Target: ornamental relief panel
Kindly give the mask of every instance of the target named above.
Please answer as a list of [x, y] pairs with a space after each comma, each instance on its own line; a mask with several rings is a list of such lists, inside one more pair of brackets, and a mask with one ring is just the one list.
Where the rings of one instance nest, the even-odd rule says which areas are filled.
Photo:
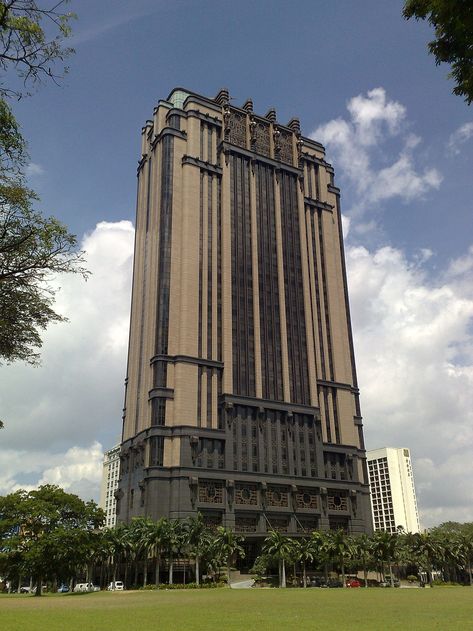
[[235, 530], [238, 532], [257, 532], [257, 517], [245, 516], [239, 517], [241, 516], [236, 516], [235, 523]]
[[268, 157], [270, 157], [271, 152], [270, 137], [270, 127], [266, 124], [261, 121], [256, 121], [256, 126], [254, 132], [254, 139], [253, 150], [256, 152]]
[[287, 532], [289, 528], [289, 519], [286, 517], [277, 517], [269, 516], [268, 520], [270, 524], [267, 525], [268, 529], [273, 530], [277, 532]]
[[238, 146], [246, 149], [246, 138], [247, 134], [246, 127], [246, 115], [243, 115], [238, 112], [231, 110], [231, 114], [228, 120], [228, 126], [229, 134], [228, 139], [230, 143]]
[[204, 480], [200, 480], [198, 487], [198, 501], [204, 503], [223, 504], [223, 481]]
[[318, 509], [318, 496], [313, 490], [309, 490], [299, 489], [295, 495], [295, 504], [297, 508], [306, 509], [311, 509], [315, 510]]
[[279, 487], [268, 487], [266, 494], [266, 503], [268, 506], [283, 507], [288, 507], [288, 494], [287, 490]]
[[236, 484], [235, 489], [235, 503], [242, 505], [257, 505], [257, 489], [256, 485], [248, 484]]
[[328, 511], [348, 511], [348, 501], [347, 497], [342, 495], [336, 494], [328, 494]]
[[288, 132], [284, 130], [280, 130], [279, 143], [280, 148], [279, 153], [280, 160], [293, 166], [293, 150], [292, 133]]

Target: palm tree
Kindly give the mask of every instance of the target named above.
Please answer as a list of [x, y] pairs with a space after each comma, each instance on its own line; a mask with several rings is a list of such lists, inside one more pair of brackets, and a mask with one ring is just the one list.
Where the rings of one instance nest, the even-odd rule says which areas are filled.
[[166, 551], [168, 555], [169, 568], [168, 583], [173, 585], [173, 574], [175, 553], [180, 549], [183, 535], [182, 523], [178, 521], [169, 521], [166, 531], [165, 541]]
[[235, 556], [237, 555], [243, 558], [245, 554], [243, 549], [240, 544], [242, 543], [243, 537], [236, 535], [232, 530], [219, 526], [217, 529], [216, 535], [213, 542], [217, 553], [220, 557], [227, 567], [227, 583], [230, 587], [230, 569], [231, 563]]
[[120, 562], [125, 556], [129, 538], [129, 527], [122, 523], [118, 523], [114, 528], [107, 530], [105, 536], [109, 552], [109, 561], [112, 566], [112, 583], [115, 584], [117, 576], [117, 570]]
[[294, 541], [294, 545], [295, 553], [297, 560], [302, 563], [303, 575], [303, 587], [306, 589], [307, 585], [306, 564], [314, 561], [315, 557], [314, 540], [308, 537], [304, 537], [298, 541]]
[[341, 529], [327, 533], [326, 546], [325, 545], [329, 558], [333, 561], [337, 562], [340, 567], [342, 576], [343, 587], [346, 588], [345, 571], [346, 563], [352, 558], [354, 550], [353, 540]]
[[198, 586], [200, 585], [200, 560], [208, 548], [209, 544], [209, 538], [204, 521], [203, 517], [201, 513], [197, 513], [195, 517], [188, 518], [184, 524], [185, 541], [188, 547], [190, 555], [195, 557], [195, 581]]
[[426, 532], [424, 533], [415, 533], [413, 536], [413, 544], [414, 552], [418, 555], [420, 563], [426, 571], [429, 584], [432, 588], [433, 581], [432, 572], [434, 564], [438, 564], [439, 560], [442, 555], [442, 547], [436, 535]]
[[398, 535], [395, 533], [390, 533], [386, 531], [377, 531], [373, 534], [372, 541], [372, 547], [374, 556], [381, 564], [383, 579], [385, 578], [385, 565], [388, 564], [389, 568], [391, 586], [394, 588], [393, 565], [398, 547]]
[[285, 562], [291, 554], [293, 547], [294, 546], [290, 538], [277, 531], [271, 530], [263, 543], [263, 552], [272, 556], [278, 561], [279, 571], [279, 587], [286, 588], [286, 577]]
[[372, 542], [370, 538], [366, 534], [362, 534], [353, 540], [353, 555], [356, 560], [361, 564], [363, 570], [365, 587], [368, 587], [367, 573], [369, 564], [373, 561], [372, 552]]
[[170, 528], [169, 521], [164, 517], [155, 522], [150, 522], [149, 526], [147, 529], [147, 543], [148, 549], [152, 549], [155, 560], [155, 583], [157, 587], [160, 583], [160, 569], [162, 556], [167, 549], [167, 540], [169, 528]]

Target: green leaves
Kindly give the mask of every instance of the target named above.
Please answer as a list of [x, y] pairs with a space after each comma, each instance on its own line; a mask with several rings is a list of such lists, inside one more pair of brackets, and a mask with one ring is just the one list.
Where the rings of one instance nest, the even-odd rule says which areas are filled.
[[404, 7], [403, 14], [405, 18], [427, 19], [434, 28], [436, 39], [428, 43], [429, 52], [435, 56], [436, 64], [449, 63], [452, 69], [449, 77], [454, 79], [456, 85], [453, 89], [454, 94], [462, 96], [469, 106], [473, 100], [473, 8], [471, 0], [407, 0]]

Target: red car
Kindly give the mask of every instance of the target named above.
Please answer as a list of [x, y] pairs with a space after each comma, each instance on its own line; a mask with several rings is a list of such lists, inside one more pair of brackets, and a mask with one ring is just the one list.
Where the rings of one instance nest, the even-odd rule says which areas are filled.
[[359, 580], [357, 579], [348, 579], [346, 582], [346, 586], [352, 588], [357, 588], [361, 587], [361, 584]]

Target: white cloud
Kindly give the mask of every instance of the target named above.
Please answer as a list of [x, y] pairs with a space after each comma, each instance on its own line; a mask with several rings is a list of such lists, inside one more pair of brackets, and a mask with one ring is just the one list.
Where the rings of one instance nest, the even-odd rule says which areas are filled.
[[473, 487], [464, 482], [473, 476], [471, 453], [473, 438], [473, 340], [471, 325], [473, 321], [473, 296], [466, 299], [461, 281], [467, 281], [469, 277], [450, 279], [448, 274], [436, 281], [430, 280], [422, 266], [433, 253], [424, 250], [408, 261], [399, 249], [384, 247], [372, 252], [362, 247], [348, 247], [347, 260], [357, 360], [365, 427], [365, 436], [368, 448], [384, 446], [409, 447], [412, 453], [422, 522], [425, 527], [447, 520], [473, 520]]
[[123, 403], [123, 382], [125, 378], [134, 230], [130, 221], [121, 221], [114, 223], [102, 222], [82, 240], [82, 248], [86, 251], [88, 267], [93, 274], [86, 283], [79, 277], [64, 276], [54, 282], [62, 287], [57, 296], [56, 309], [69, 318], [69, 322], [50, 326], [45, 334], [41, 367], [35, 368], [18, 363], [0, 368], [0, 410], [5, 426], [0, 435], [2, 446], [0, 478], [0, 492], [7, 492], [25, 480], [28, 485], [53, 482], [97, 496], [98, 440], [108, 448], [118, 442], [121, 431], [121, 411]]
[[468, 122], [459, 127], [457, 130], [450, 135], [447, 145], [447, 150], [449, 154], [454, 155], [458, 155], [460, 152], [460, 146], [469, 140], [473, 135], [473, 122]]
[[26, 167], [25, 172], [27, 177], [41, 175], [45, 172], [43, 168], [40, 164], [32, 162], [30, 162]]
[[[347, 105], [349, 120], [338, 118], [318, 127], [311, 137], [325, 144], [342, 176], [346, 179], [355, 202], [353, 210], [360, 213], [386, 200], [397, 198], [408, 201], [425, 196], [432, 189], [437, 189], [443, 179], [437, 169], [429, 167], [419, 171], [416, 167], [413, 153], [421, 141], [420, 137], [408, 132], [405, 107], [396, 101], [388, 100], [384, 88], [377, 88], [368, 92], [366, 97], [361, 95], [352, 98]], [[381, 148], [390, 138], [401, 143], [397, 158], [385, 167], [386, 155]]]

